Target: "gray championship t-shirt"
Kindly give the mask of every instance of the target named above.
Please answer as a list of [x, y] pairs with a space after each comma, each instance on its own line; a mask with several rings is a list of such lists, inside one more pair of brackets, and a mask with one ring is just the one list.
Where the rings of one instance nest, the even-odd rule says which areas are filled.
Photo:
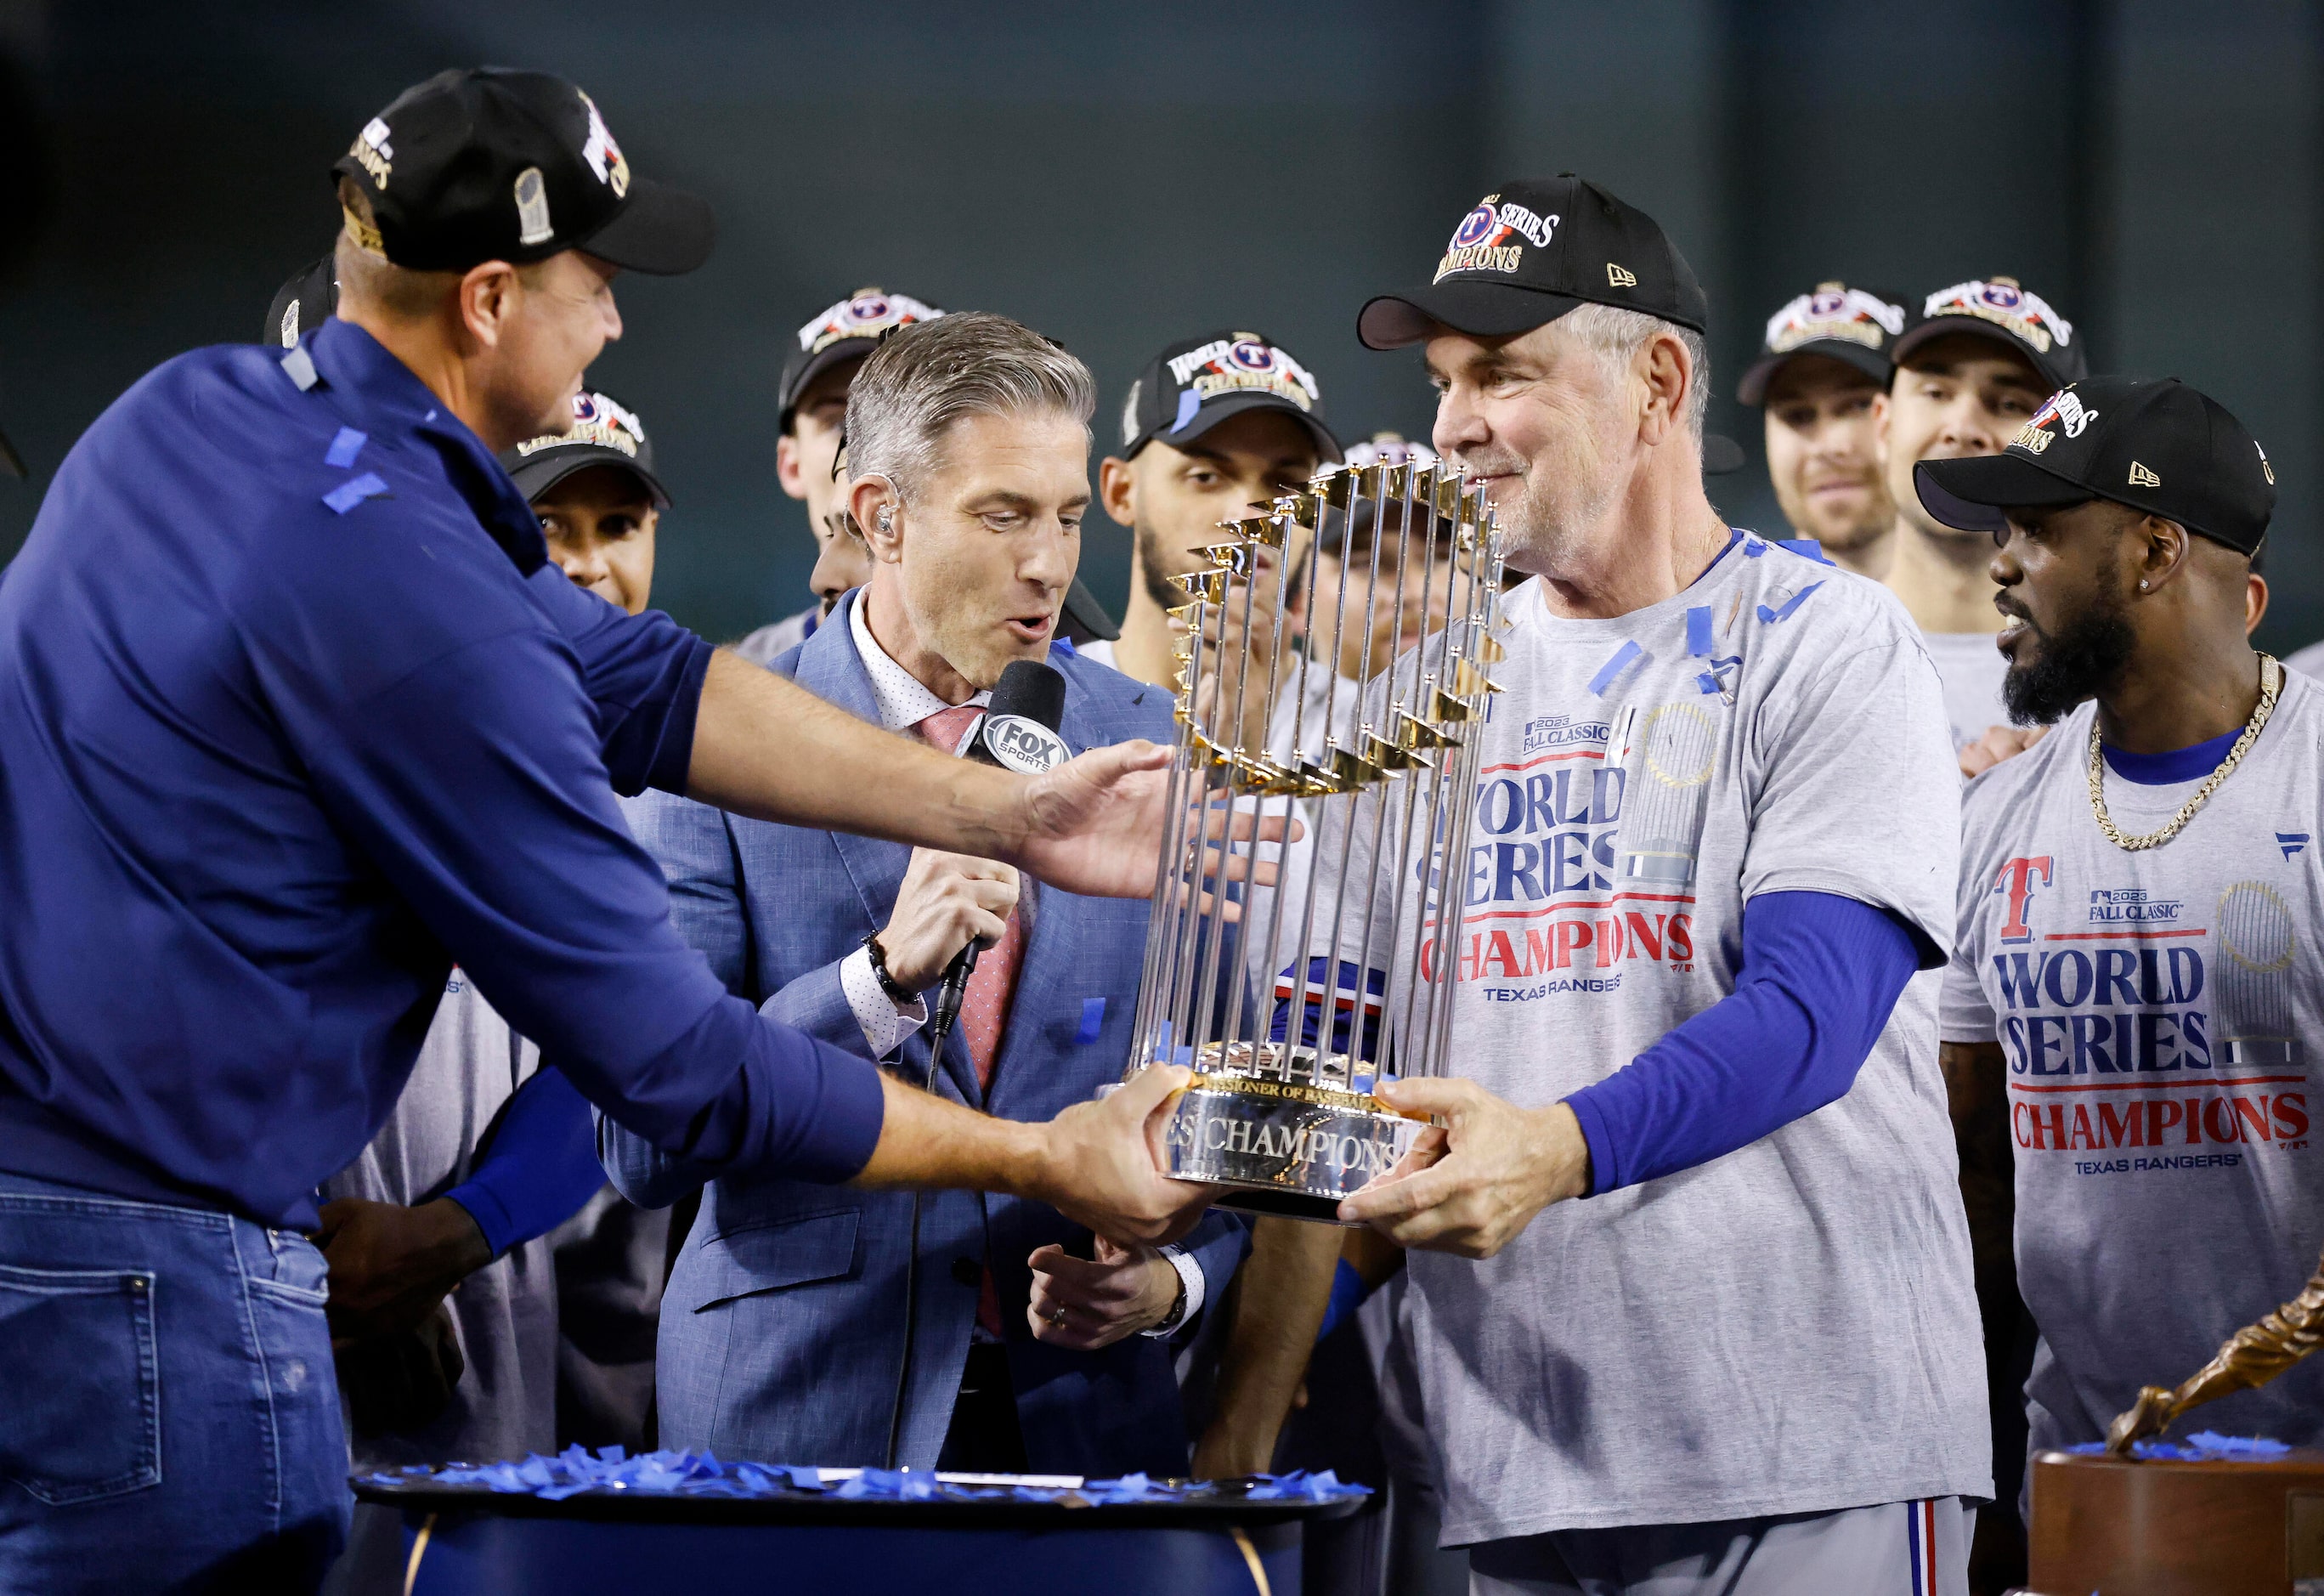
[[1922, 640], [1938, 670], [1950, 738], [1956, 750], [1984, 736], [1990, 727], [2010, 724], [2001, 687], [2009, 663], [1997, 649], [1992, 633], [1923, 633]]
[[[1443, 1537], [1449, 1545], [1554, 1530], [1798, 1513], [1991, 1490], [1981, 1343], [1935, 1024], [1940, 973], [1911, 981], [1850, 1091], [1839, 1101], [1712, 1163], [1602, 1196], [1556, 1204], [1489, 1261], [1414, 1251], [1415, 1329], [1426, 1409], [1444, 1474]], [[1804, 890], [1848, 896], [1896, 914], [1941, 951], [1950, 949], [1960, 786], [1934, 671], [1898, 601], [1874, 583], [1741, 534], [1687, 591], [1617, 620], [1558, 620], [1532, 580], [1513, 590], [1465, 863], [1466, 911], [1454, 947], [1425, 932], [1426, 957], [1450, 956], [1458, 972], [1449, 1069], [1526, 1108], [1545, 1105], [1607, 1076], [1735, 988], [1744, 903], [1760, 892]], [[1360, 804], [1352, 881], [1394, 885], [1370, 860], [1370, 811]], [[1406, 891], [1405, 947], [1422, 937], [1416, 892]]]
[[2312, 678], [2324, 678], [2324, 641], [2308, 645], [2285, 657], [2282, 661], [2287, 669], [2297, 671]]
[[[558, 1300], [551, 1243], [546, 1237], [525, 1241], [463, 1279], [447, 1298], [466, 1370], [446, 1409], [416, 1433], [349, 1435], [353, 1462], [359, 1470], [422, 1462], [483, 1462], [556, 1451]], [[454, 970], [395, 1111], [361, 1156], [324, 1185], [326, 1199], [358, 1198], [412, 1206], [438, 1197], [472, 1174], [478, 1141], [521, 1084], [540, 1068], [538, 1047], [517, 1036], [458, 968]]]
[[[2096, 1442], [2144, 1385], [2175, 1386], [2209, 1361], [2225, 1339], [2301, 1291], [2324, 1248], [2324, 1166], [2312, 1144], [2309, 1042], [2324, 1033], [2324, 961], [2315, 942], [2324, 823], [2324, 687], [2290, 672], [2270, 722], [2239, 766], [2172, 842], [2127, 853], [2101, 835], [2089, 802], [2087, 773], [2092, 706], [2084, 704], [2034, 749], [1987, 772], [1966, 789], [1958, 945], [1943, 992], [1942, 1036], [1952, 1042], [2000, 1042], [2006, 1060], [2015, 1167], [2015, 1254], [2021, 1290], [2042, 1334], [2025, 1393], [2034, 1450]], [[2324, 1360], [2310, 1360], [2264, 1387], [2209, 1404], [2182, 1426], [2324, 1444]], [[2201, 780], [2141, 786], [2107, 769], [2103, 793], [2116, 827], [2135, 835], [2163, 827]]]

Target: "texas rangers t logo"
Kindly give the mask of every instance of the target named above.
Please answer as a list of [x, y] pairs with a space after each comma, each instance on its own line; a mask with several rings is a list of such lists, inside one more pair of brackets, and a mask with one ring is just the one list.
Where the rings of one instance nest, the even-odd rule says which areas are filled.
[[2034, 936], [2027, 919], [2028, 907], [2037, 886], [2045, 888], [2051, 883], [2052, 856], [2014, 858], [2006, 863], [1999, 873], [1993, 891], [2008, 895], [2008, 917], [1999, 932], [1998, 940], [2005, 943], [2031, 942]]

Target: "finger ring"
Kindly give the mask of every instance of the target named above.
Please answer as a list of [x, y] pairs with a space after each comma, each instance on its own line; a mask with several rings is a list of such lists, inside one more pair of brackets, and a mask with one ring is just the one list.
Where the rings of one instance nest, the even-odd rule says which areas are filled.
[[1065, 1308], [1060, 1307], [1048, 1315], [1048, 1320], [1053, 1325], [1061, 1327], [1065, 1324], [1067, 1316]]

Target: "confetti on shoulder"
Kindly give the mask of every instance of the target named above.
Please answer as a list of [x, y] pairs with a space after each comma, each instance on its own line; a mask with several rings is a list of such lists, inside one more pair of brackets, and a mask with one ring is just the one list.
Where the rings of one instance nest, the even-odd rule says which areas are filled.
[[1784, 602], [1779, 609], [1772, 609], [1764, 604], [1757, 607], [1757, 617], [1763, 623], [1773, 624], [1786, 619], [1797, 610], [1801, 604], [1823, 585], [1818, 581], [1802, 588]]
[[343, 469], [352, 466], [367, 440], [367, 433], [344, 425], [337, 432], [325, 456], [325, 463], [332, 467]]
[[337, 513], [344, 515], [358, 504], [371, 498], [388, 495], [390, 491], [385, 482], [374, 473], [368, 472], [346, 481], [323, 496], [323, 503]]

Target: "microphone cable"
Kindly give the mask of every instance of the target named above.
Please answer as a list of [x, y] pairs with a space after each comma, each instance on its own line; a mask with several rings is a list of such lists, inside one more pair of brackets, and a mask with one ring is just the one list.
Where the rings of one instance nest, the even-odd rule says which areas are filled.
[[[1065, 691], [1065, 677], [1046, 663], [1019, 660], [1007, 664], [989, 702], [987, 712], [961, 757], [1028, 774], [1038, 774], [1064, 761], [1069, 752], [1056, 733], [1062, 720]], [[891, 1406], [885, 1452], [885, 1468], [893, 1472], [899, 1466], [901, 1427], [914, 1366], [917, 1333], [917, 1287], [923, 1193], [916, 1187], [911, 1195], [903, 1302], [904, 1342]], [[948, 965], [929, 1019], [927, 1060], [916, 1084], [932, 1093], [936, 1073], [964, 1000], [966, 985], [986, 943], [973, 937]]]

